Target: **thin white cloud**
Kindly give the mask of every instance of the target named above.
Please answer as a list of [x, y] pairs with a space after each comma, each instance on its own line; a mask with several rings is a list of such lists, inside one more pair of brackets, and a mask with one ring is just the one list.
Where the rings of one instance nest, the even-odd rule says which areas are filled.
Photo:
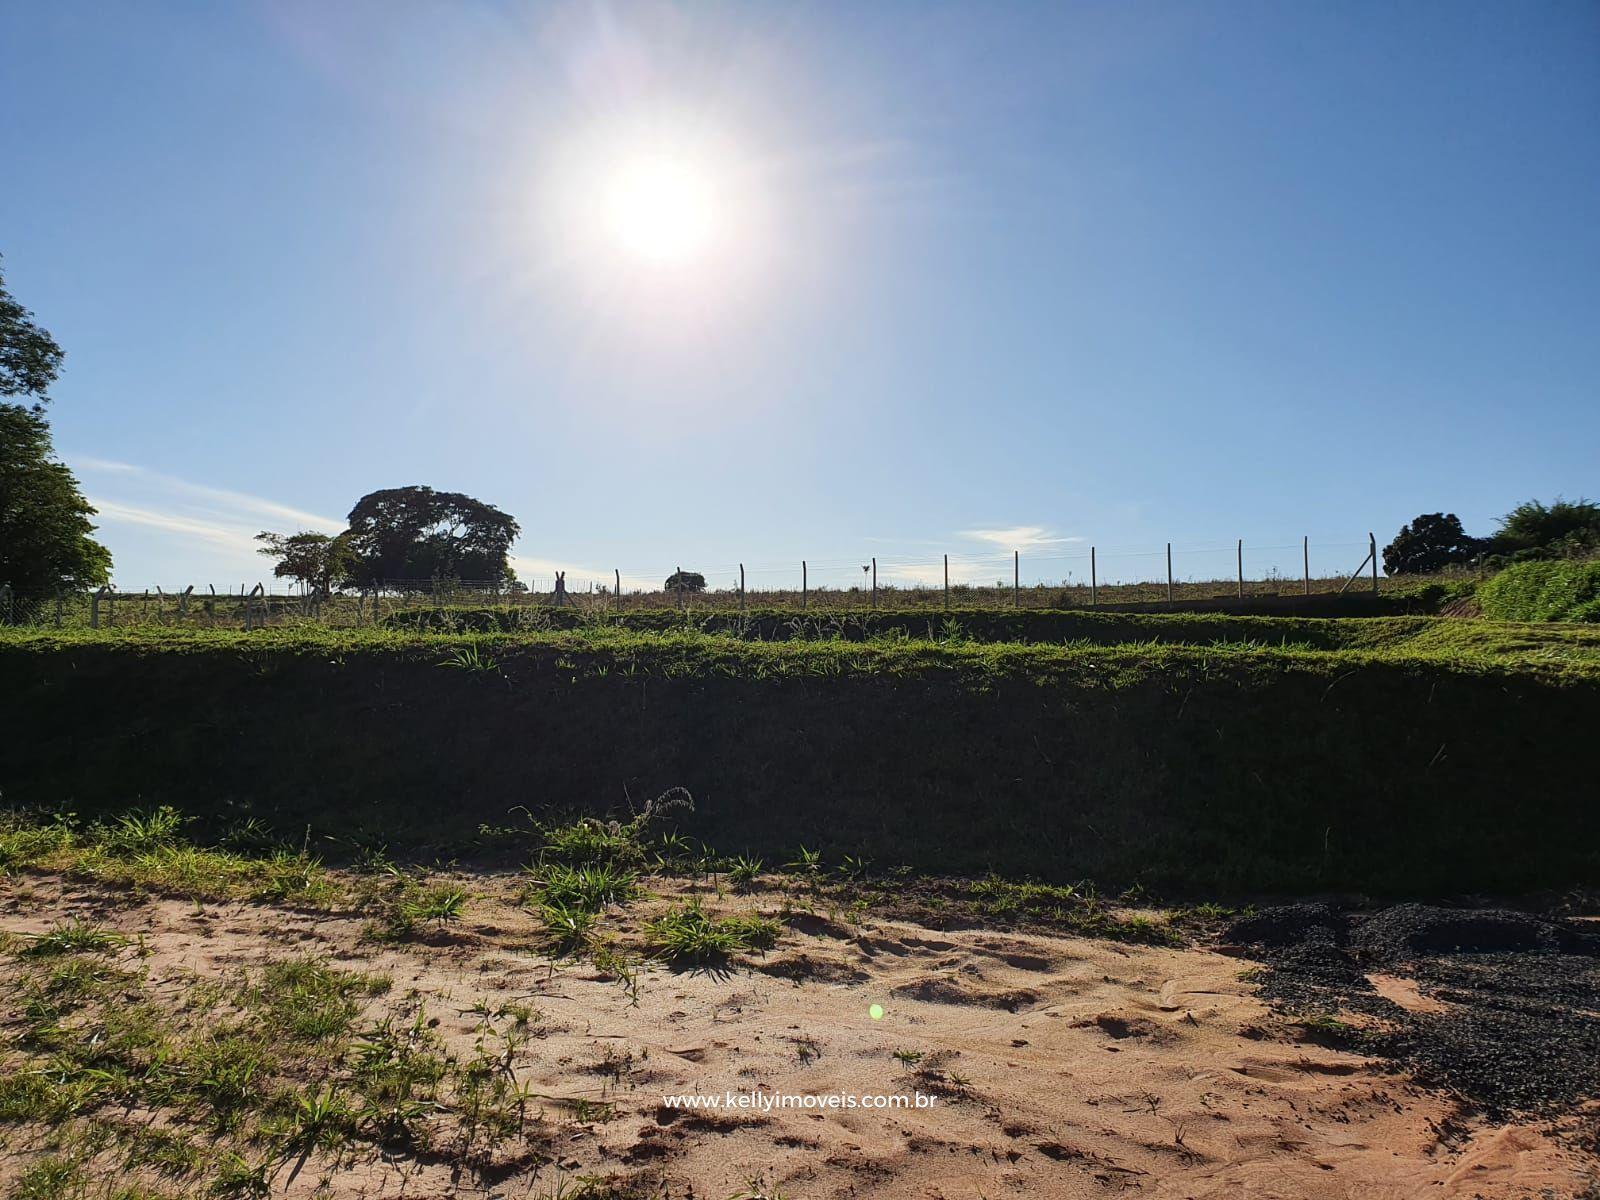
[[251, 531], [238, 525], [229, 525], [181, 514], [154, 510], [90, 495], [88, 499], [102, 522], [136, 524], [203, 540], [232, 549], [253, 552], [259, 548]]
[[1083, 542], [1083, 537], [1059, 535], [1043, 526], [1022, 525], [1007, 528], [989, 529], [974, 529], [962, 531], [959, 536], [969, 539], [988, 543], [1007, 550], [1026, 551], [1033, 548]]
[[331, 534], [345, 527], [343, 519], [315, 514], [267, 499], [244, 493], [194, 483], [132, 464], [86, 456], [72, 456], [69, 460], [74, 469], [82, 473], [110, 475], [136, 480], [144, 490], [205, 502], [223, 515], [243, 516], [250, 514], [297, 525], [297, 531], [314, 529]]

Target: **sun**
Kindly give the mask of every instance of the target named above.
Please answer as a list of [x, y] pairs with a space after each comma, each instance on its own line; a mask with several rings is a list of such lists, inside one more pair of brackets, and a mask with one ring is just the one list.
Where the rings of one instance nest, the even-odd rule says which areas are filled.
[[690, 263], [705, 254], [714, 239], [718, 227], [719, 197], [711, 174], [704, 167], [678, 155], [651, 154], [627, 159], [617, 165], [607, 182], [604, 210], [611, 237], [620, 248], [641, 259], [661, 266]]

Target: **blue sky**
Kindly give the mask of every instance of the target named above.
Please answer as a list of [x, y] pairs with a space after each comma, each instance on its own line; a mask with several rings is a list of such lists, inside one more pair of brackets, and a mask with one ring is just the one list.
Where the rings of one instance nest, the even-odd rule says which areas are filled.
[[[1162, 542], [1179, 546], [1179, 575], [1228, 576], [1239, 536], [1252, 569], [1299, 568], [1299, 536], [1311, 535], [1316, 570], [1352, 569], [1370, 528], [1383, 540], [1419, 511], [1454, 510], [1477, 533], [1518, 500], [1600, 492], [1600, 6], [1591, 3], [759, 4], [13, 3], [0, 7], [0, 243], [8, 283], [69, 352], [51, 412], [59, 447], [96, 503], [122, 586], [255, 582], [266, 571], [247, 539], [257, 529], [335, 528], [363, 492], [417, 482], [473, 494], [518, 516], [523, 575], [656, 579], [679, 563], [726, 584], [746, 562], [752, 585], [787, 583], [809, 557], [816, 582], [848, 583], [875, 553], [884, 579], [912, 579], [951, 552], [960, 578], [1000, 578], [1019, 547], [1025, 580], [1082, 578], [1091, 542], [1112, 578], [1157, 572]], [[664, 146], [689, 163], [709, 211], [705, 247], [667, 265], [626, 257], [611, 211], [617, 171]]]

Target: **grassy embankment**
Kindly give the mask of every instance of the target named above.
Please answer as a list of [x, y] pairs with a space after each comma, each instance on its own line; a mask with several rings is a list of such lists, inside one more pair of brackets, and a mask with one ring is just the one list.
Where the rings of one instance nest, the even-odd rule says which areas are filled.
[[1600, 560], [1580, 561], [1527, 561], [1510, 566], [1477, 589], [1476, 597], [1485, 615], [1501, 620], [1600, 623]]
[[914, 637], [887, 614], [857, 642], [845, 636], [768, 641], [690, 632], [640, 632], [599, 621], [565, 632], [498, 634], [343, 631], [8, 633], [0, 637], [0, 725], [9, 740], [0, 780], [6, 804], [101, 811], [166, 802], [217, 825], [249, 816], [277, 829], [376, 845], [466, 848], [520, 816], [612, 812], [678, 784], [699, 802], [689, 831], [729, 852], [772, 855], [814, 842], [830, 854], [931, 871], [1144, 883], [1162, 888], [1291, 891], [1357, 888], [1392, 894], [1563, 887], [1600, 880], [1585, 801], [1594, 781], [1587, 740], [1600, 722], [1600, 630], [1420, 619], [1345, 622], [1045, 613], [1067, 644], [974, 641], [1042, 615], [1003, 613]]

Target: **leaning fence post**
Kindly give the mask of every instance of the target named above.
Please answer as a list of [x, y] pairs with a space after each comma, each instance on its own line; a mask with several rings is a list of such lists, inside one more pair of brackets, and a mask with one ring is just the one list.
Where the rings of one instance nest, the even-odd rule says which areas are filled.
[[745, 607], [745, 569], [742, 563], [739, 566], [740, 575], [739, 594], [739, 603], [740, 611], [744, 611]]
[[1167, 602], [1171, 602], [1173, 598], [1173, 584], [1171, 543], [1169, 541], [1166, 545], [1167, 578], [1166, 591], [1166, 596]]
[[1014, 549], [1014, 607], [1020, 607], [1020, 552]]
[[949, 571], [948, 554], [943, 555], [944, 593], [944, 607], [948, 611], [950, 606], [949, 587]]
[[872, 593], [872, 608], [877, 609], [877, 599], [878, 591], [876, 558], [874, 556], [871, 561]]
[[1239, 539], [1237, 545], [1237, 567], [1238, 571], [1237, 580], [1237, 598], [1243, 599], [1243, 578], [1242, 555], [1242, 539]]
[[1374, 533], [1369, 532], [1369, 552], [1371, 559], [1372, 585], [1373, 594], [1377, 595], [1379, 591], [1378, 560]]
[[802, 560], [802, 587], [801, 608], [805, 610], [807, 606], [808, 588], [808, 581], [807, 564], [805, 560]]
[[1096, 548], [1091, 545], [1091, 607], [1097, 606], [1097, 571]]
[[254, 628], [253, 620], [254, 602], [258, 593], [262, 595], [262, 624], [264, 625], [269, 615], [269, 611], [266, 606], [265, 586], [259, 583], [245, 596], [245, 627], [247, 632]]
[[620, 569], [614, 569], [615, 584], [614, 595], [614, 608], [620, 612]]

